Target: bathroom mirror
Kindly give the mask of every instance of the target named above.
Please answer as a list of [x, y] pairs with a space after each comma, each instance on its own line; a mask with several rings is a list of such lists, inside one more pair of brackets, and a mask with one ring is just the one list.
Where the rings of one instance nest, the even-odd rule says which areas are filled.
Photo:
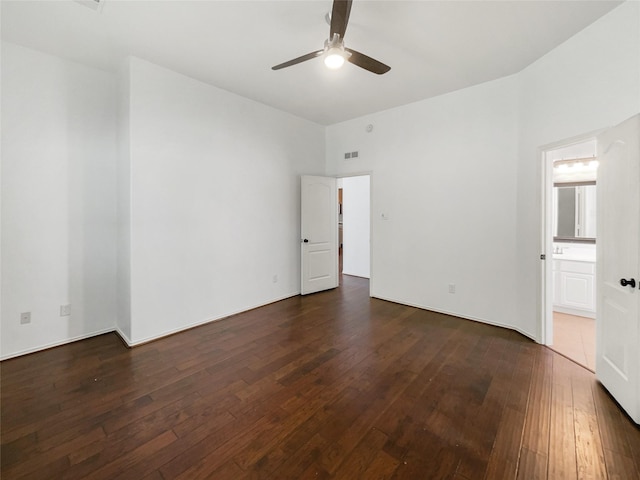
[[553, 190], [554, 220], [554, 241], [561, 242], [576, 242], [595, 243], [596, 238], [596, 182], [580, 182], [578, 183], [556, 183]]

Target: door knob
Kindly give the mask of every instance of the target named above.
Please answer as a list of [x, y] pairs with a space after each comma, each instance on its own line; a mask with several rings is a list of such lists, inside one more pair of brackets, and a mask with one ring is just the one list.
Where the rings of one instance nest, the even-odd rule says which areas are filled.
[[303, 242], [305, 243], [308, 243], [309, 241], [309, 240], [305, 238], [304, 240], [303, 238]]
[[636, 286], [636, 281], [633, 277], [629, 280], [627, 280], [623, 278], [623, 279], [620, 280], [620, 283], [623, 287], [628, 285], [635, 289]]

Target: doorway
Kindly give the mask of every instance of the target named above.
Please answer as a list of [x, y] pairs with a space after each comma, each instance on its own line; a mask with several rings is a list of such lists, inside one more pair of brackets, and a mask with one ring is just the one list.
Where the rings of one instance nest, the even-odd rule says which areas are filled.
[[304, 295], [339, 287], [341, 282], [342, 274], [369, 279], [370, 291], [372, 282], [371, 239], [371, 218], [370, 207], [371, 201], [370, 174], [360, 174], [342, 178], [306, 175], [301, 175], [301, 270], [301, 281], [300, 294]]
[[596, 217], [597, 177], [596, 139], [592, 137], [548, 149], [543, 152], [544, 170], [544, 244], [547, 257], [544, 278], [545, 305], [543, 319], [543, 343], [559, 353], [590, 370], [595, 372], [596, 345]]
[[371, 195], [370, 174], [338, 178], [339, 216], [339, 241], [338, 248], [339, 254], [340, 274], [366, 278], [371, 278], [371, 242], [370, 199]]

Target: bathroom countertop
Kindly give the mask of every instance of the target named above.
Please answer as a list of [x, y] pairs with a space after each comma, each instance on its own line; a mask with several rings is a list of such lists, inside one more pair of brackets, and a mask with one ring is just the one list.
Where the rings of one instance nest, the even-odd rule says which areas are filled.
[[564, 253], [560, 254], [554, 253], [552, 258], [555, 260], [563, 260], [583, 262], [595, 263], [596, 260], [595, 255], [591, 255], [582, 253]]

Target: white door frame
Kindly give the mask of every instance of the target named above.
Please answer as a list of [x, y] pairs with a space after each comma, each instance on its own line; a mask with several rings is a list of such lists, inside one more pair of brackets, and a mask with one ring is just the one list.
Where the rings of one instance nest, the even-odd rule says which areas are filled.
[[369, 182], [370, 190], [369, 195], [370, 207], [369, 211], [370, 221], [369, 233], [370, 249], [370, 263], [369, 292], [369, 296], [371, 297], [374, 290], [374, 254], [373, 256], [374, 248], [373, 225], [374, 218], [373, 213], [373, 172], [369, 171], [362, 172], [337, 175], [335, 179], [364, 176], [369, 176]]
[[540, 261], [539, 277], [540, 281], [539, 294], [539, 317], [537, 337], [538, 344], [553, 345], [553, 293], [552, 288], [553, 234], [552, 217], [553, 169], [553, 161], [547, 156], [548, 152], [593, 140], [606, 129], [600, 129], [588, 133], [551, 143], [538, 148], [538, 154], [541, 161], [541, 191], [540, 200], [541, 204], [540, 243], [540, 253], [545, 259]]

